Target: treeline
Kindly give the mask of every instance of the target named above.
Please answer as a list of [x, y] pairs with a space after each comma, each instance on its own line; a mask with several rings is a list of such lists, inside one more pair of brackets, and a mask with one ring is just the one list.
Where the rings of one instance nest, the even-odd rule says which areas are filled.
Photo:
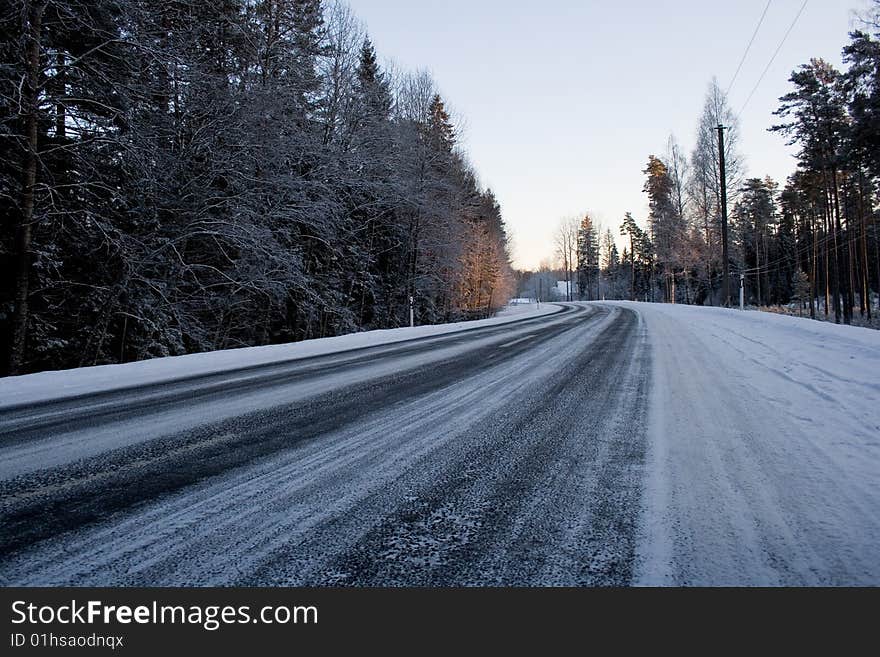
[[284, 342], [408, 324], [411, 297], [418, 324], [486, 316], [506, 302], [513, 282], [501, 209], [456, 146], [456, 132], [443, 101], [427, 73], [393, 75], [379, 66], [374, 48], [350, 10], [342, 4], [323, 6], [320, 0], [241, 0], [150, 2], [143, 0], [12, 0], [0, 13], [0, 336], [10, 350], [4, 373], [120, 362], [210, 350]]
[[880, 29], [875, 19], [872, 32], [854, 31], [843, 53], [847, 69], [840, 72], [823, 60], [814, 59], [791, 74], [792, 91], [781, 98], [776, 113], [781, 122], [771, 128], [799, 147], [797, 171], [781, 187], [769, 178], [746, 178], [739, 146], [738, 122], [717, 82], [711, 84], [697, 131], [697, 145], [687, 158], [672, 137], [663, 157], [650, 156], [646, 165], [644, 190], [649, 198], [649, 214], [644, 228], [629, 214], [620, 228], [626, 247], [619, 257], [612, 243], [602, 249], [590, 216], [583, 219], [579, 228], [577, 268], [581, 299], [620, 298], [723, 306], [722, 192], [718, 124], [725, 125], [726, 185], [729, 199], [728, 254], [731, 302], [736, 305], [742, 276], [746, 303], [760, 306], [794, 304], [815, 317], [833, 317], [837, 322], [852, 323], [855, 312], [869, 322], [877, 312], [876, 291], [880, 289], [880, 231], [877, 202], [880, 157]]

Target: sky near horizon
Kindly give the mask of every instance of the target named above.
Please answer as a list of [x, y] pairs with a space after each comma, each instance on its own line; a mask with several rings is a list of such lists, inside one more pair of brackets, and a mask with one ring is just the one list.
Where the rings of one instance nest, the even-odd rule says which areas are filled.
[[[401, 69], [429, 69], [461, 125], [462, 143], [485, 186], [494, 189], [513, 239], [514, 265], [531, 269], [553, 256], [553, 233], [561, 218], [589, 211], [615, 233], [628, 210], [643, 224], [648, 213], [642, 173], [650, 154], [663, 155], [670, 134], [674, 134], [687, 154], [691, 151], [706, 91], [714, 75], [726, 90], [767, 5], [767, 0], [679, 0], [675, 1], [523, 0], [348, 0], [355, 14], [363, 21], [381, 59], [392, 61]], [[740, 114], [741, 148], [750, 177], [770, 175], [781, 183], [795, 168], [792, 152], [780, 135], [768, 133], [779, 98], [789, 90], [788, 75], [798, 66], [818, 56], [841, 68], [841, 51], [854, 24], [854, 10], [866, 10], [869, 0], [810, 0], [744, 111], [740, 111], [801, 7], [804, 0], [773, 0], [729, 96], [733, 110]]]

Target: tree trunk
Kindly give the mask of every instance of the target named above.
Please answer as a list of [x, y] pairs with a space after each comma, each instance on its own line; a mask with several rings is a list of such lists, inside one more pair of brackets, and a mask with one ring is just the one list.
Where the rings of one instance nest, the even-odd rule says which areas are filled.
[[818, 243], [816, 239], [815, 220], [815, 214], [811, 211], [810, 225], [810, 229], [812, 244], [811, 273], [810, 282], [811, 286], [810, 295], [810, 318], [816, 320], [816, 310], [815, 306], [817, 301], [818, 255]]
[[631, 248], [630, 252], [631, 266], [631, 301], [635, 301], [635, 270], [634, 241], [631, 235]]
[[31, 230], [34, 213], [34, 192], [37, 168], [38, 100], [41, 43], [40, 38], [42, 18], [47, 2], [29, 4], [26, 10], [26, 22], [23, 32], [26, 36], [26, 72], [22, 92], [22, 107], [24, 111], [25, 152], [23, 157], [22, 176], [21, 212], [16, 234], [15, 298], [15, 310], [12, 325], [12, 340], [9, 358], [9, 375], [19, 374], [24, 363], [27, 336], [31, 245]]
[[862, 313], [870, 321], [872, 317], [870, 293], [867, 225], [865, 208], [864, 179], [864, 173], [860, 168], [859, 175], [859, 202], [860, 230], [861, 236], [860, 244], [861, 294], [861, 303]]
[[757, 296], [757, 302], [758, 308], [762, 306], [761, 272], [759, 236], [757, 221], [757, 216], [756, 218], [755, 250], [756, 258], [756, 274]]
[[[829, 318], [831, 300], [833, 300], [835, 312], [835, 322], [840, 324], [840, 318], [838, 298], [837, 257], [837, 238], [835, 230], [830, 187], [827, 170], [823, 170], [823, 180], [824, 186], [823, 199], [825, 207], [824, 220], [825, 227], [824, 244], [825, 266], [825, 317]], [[828, 253], [833, 253], [833, 259]]]
[[[836, 168], [832, 168], [831, 189], [833, 208], [833, 231], [834, 267], [835, 271], [833, 281], [833, 292], [835, 308], [835, 322], [840, 324], [842, 319], [845, 321], [845, 314], [841, 314], [842, 296], [845, 296], [845, 285], [846, 277], [842, 275], [841, 270], [843, 265], [841, 255], [840, 240], [842, 239], [840, 218], [839, 201], [837, 186], [838, 186], [837, 172]], [[843, 279], [843, 288], [840, 286]]]
[[66, 110], [64, 102], [64, 98], [66, 95], [66, 55], [59, 51], [56, 55], [56, 70], [54, 82], [54, 92], [57, 97], [55, 107], [55, 138], [61, 142], [66, 138]]

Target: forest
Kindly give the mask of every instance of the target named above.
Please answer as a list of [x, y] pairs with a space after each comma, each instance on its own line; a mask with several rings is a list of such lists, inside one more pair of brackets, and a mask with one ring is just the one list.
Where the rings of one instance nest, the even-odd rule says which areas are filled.
[[429, 74], [384, 67], [363, 27], [347, 5], [316, 0], [173, 0], [3, 0], [0, 23], [0, 344], [9, 345], [0, 375], [112, 363], [230, 348], [271, 344], [409, 324], [411, 304], [417, 324], [485, 317], [504, 305], [515, 289], [507, 236], [497, 198], [484, 186], [461, 148], [449, 107]]
[[[696, 146], [688, 156], [672, 136], [663, 156], [649, 156], [643, 170], [650, 213], [641, 223], [628, 213], [618, 231], [625, 246], [620, 253], [612, 230], [602, 230], [590, 214], [562, 221], [556, 235], [557, 272], [538, 272], [521, 277], [521, 294], [528, 294], [547, 277], [576, 281], [574, 298], [593, 299], [609, 298], [705, 305], [737, 305], [741, 280], [745, 303], [848, 324], [877, 325], [877, 292], [880, 288], [880, 231], [877, 200], [880, 169], [880, 19], [863, 19], [865, 29], [853, 31], [843, 51], [843, 72], [821, 59], [812, 59], [790, 74], [790, 92], [779, 99], [776, 124], [767, 128], [798, 149], [796, 171], [781, 185], [770, 178], [747, 177], [739, 142], [738, 120], [716, 79], [710, 85], [696, 131]], [[724, 268], [722, 186], [729, 206], [727, 234], [730, 299], [723, 298]], [[719, 125], [724, 126], [725, 177], [722, 181]], [[880, 2], [873, 5], [880, 17]]]

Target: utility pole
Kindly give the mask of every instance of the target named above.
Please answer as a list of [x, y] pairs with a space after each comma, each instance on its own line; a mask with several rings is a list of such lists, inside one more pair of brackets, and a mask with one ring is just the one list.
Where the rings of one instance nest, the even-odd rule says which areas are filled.
[[409, 306], [409, 311], [410, 327], [414, 327], [414, 298], [411, 294], [409, 297], [410, 308]]
[[725, 158], [724, 135], [725, 128], [722, 124], [718, 124], [721, 195], [722, 225], [722, 302], [725, 308], [730, 306], [729, 258], [728, 253], [728, 220], [727, 197], [726, 164]]
[[740, 310], [744, 312], [744, 288], [745, 274], [740, 274], [740, 290], [739, 292]]

